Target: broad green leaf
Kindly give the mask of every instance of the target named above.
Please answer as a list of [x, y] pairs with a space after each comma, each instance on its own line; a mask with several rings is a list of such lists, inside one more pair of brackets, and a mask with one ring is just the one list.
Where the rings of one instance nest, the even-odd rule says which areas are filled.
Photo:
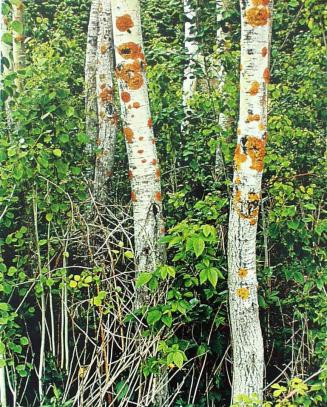
[[217, 286], [218, 278], [218, 274], [215, 268], [209, 268], [208, 271], [207, 276], [208, 274], [208, 279], [214, 288], [215, 287]]
[[178, 351], [173, 353], [173, 361], [176, 366], [180, 369], [182, 368], [184, 359], [183, 356], [184, 355], [180, 352]]
[[19, 20], [14, 20], [11, 25], [12, 29], [19, 34], [23, 34], [24, 30], [24, 26], [23, 26], [22, 22], [18, 21]]
[[61, 157], [62, 155], [62, 151], [61, 150], [57, 148], [58, 149], [55, 149], [53, 150], [53, 154], [57, 157]]
[[161, 311], [157, 310], [150, 310], [148, 313], [147, 318], [147, 322], [149, 325], [153, 325], [161, 319], [162, 313]]
[[152, 273], [147, 272], [143, 272], [142, 274], [141, 272], [136, 281], [136, 288], [142, 287], [143, 286], [147, 284], [151, 279], [153, 275]]
[[202, 239], [198, 237], [193, 239], [193, 249], [196, 256], [197, 257], [201, 256], [205, 248], [205, 244], [203, 240], [204, 239]]
[[2, 35], [2, 42], [6, 44], [7, 45], [12, 45], [13, 39], [12, 34], [7, 32]]
[[168, 327], [170, 328], [172, 326], [173, 320], [171, 315], [167, 314], [166, 314], [161, 317], [162, 322]]

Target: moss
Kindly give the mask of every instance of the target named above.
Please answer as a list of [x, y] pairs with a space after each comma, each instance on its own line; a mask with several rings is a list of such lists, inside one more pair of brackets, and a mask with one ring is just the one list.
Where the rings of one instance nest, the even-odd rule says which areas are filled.
[[119, 31], [124, 32], [125, 32], [131, 29], [134, 25], [133, 21], [130, 15], [126, 14], [116, 18], [116, 26]]
[[268, 7], [260, 6], [254, 6], [256, 7], [247, 8], [245, 18], [246, 16], [246, 22], [254, 27], [258, 26], [262, 26], [266, 25], [270, 16], [270, 13]]
[[248, 298], [250, 294], [249, 289], [247, 288], [243, 287], [236, 290], [236, 292], [237, 296], [244, 300], [248, 299]]

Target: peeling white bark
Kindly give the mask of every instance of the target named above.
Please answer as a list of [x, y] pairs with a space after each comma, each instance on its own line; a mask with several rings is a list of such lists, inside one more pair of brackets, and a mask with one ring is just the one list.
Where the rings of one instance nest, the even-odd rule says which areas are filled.
[[184, 116], [181, 128], [182, 134], [188, 125], [188, 121], [191, 111], [189, 104], [196, 90], [197, 82], [197, 63], [199, 51], [199, 45], [197, 40], [196, 11], [193, 7], [190, 0], [183, 0], [184, 4], [185, 28], [185, 48], [188, 60], [184, 70], [183, 87], [183, 108]]
[[91, 151], [96, 142], [98, 131], [97, 99], [96, 90], [96, 69], [97, 47], [97, 42], [99, 30], [99, 0], [92, 0], [90, 14], [88, 29], [85, 68], [85, 99], [86, 121], [86, 132], [90, 140], [90, 142], [87, 147], [89, 154]]
[[[22, 69], [25, 65], [25, 55], [24, 42], [25, 38], [23, 34], [13, 31], [13, 68], [15, 72], [17, 72]], [[13, 5], [13, 21], [17, 21], [21, 23], [22, 26], [24, 26], [24, 4], [21, 0], [17, 5]], [[17, 79], [16, 83], [17, 88], [20, 92], [21, 88], [21, 80]]]
[[[162, 253], [159, 238], [163, 234], [160, 172], [149, 102], [146, 74], [146, 67], [143, 44], [140, 11], [140, 5], [138, 0], [112, 0], [112, 10], [114, 41], [116, 64], [116, 74], [118, 83], [124, 134], [126, 141], [129, 165], [129, 176], [131, 183], [131, 199], [133, 203], [134, 231], [135, 257], [137, 272], [153, 272], [161, 260]], [[165, 389], [159, 391], [156, 380], [150, 381], [144, 403], [150, 406], [152, 402], [162, 405]], [[137, 295], [136, 308], [148, 305], [150, 299], [145, 289], [139, 289]], [[139, 399], [140, 405], [144, 404]]]
[[99, 33], [97, 41], [97, 54], [96, 79], [97, 97], [98, 127], [97, 144], [101, 151], [97, 154], [95, 167], [94, 193], [97, 200], [102, 203], [106, 202], [107, 196], [106, 184], [112, 172], [116, 142], [117, 124], [117, 115], [114, 103], [113, 69], [113, 46], [112, 29], [111, 6], [111, 0], [100, 0], [99, 7]]
[[257, 293], [258, 288], [256, 270], [256, 240], [264, 155], [267, 136], [267, 85], [269, 81], [269, 64], [270, 32], [272, 12], [272, 1], [268, 6], [269, 0], [255, 1], [241, 0], [241, 20], [242, 28], [241, 45], [240, 112], [238, 134], [238, 142], [234, 158], [235, 164], [233, 196], [231, 204], [228, 241], [229, 245], [228, 253], [229, 273], [229, 297], [233, 352], [233, 401], [240, 394], [250, 395], [256, 393], [262, 400], [264, 368], [264, 353], [263, 342], [260, 324]]

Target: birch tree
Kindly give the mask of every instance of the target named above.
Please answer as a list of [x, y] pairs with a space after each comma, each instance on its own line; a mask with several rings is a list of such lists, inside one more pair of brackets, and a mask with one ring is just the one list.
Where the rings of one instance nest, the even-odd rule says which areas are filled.
[[[129, 165], [128, 175], [131, 183], [131, 200], [133, 204], [134, 230], [135, 260], [137, 273], [142, 272], [153, 272], [162, 259], [162, 253], [159, 238], [164, 232], [162, 224], [162, 202], [160, 179], [160, 170], [150, 109], [146, 76], [145, 70], [146, 66], [143, 45], [140, 11], [140, 5], [138, 0], [112, 0], [112, 6], [113, 28], [116, 64], [116, 74], [118, 82], [124, 135], [126, 142]], [[135, 306], [138, 308], [149, 305], [151, 300], [143, 288], [137, 290], [137, 298]], [[154, 381], [150, 392], [152, 401], [156, 400], [157, 404], [161, 405], [159, 390]], [[147, 345], [141, 344], [140, 354], [145, 354]]]
[[241, 40], [240, 107], [239, 126], [237, 132], [237, 144], [234, 160], [235, 167], [233, 183], [233, 194], [230, 213], [228, 242], [229, 284], [229, 298], [233, 353], [233, 401], [240, 394], [250, 395], [256, 393], [262, 400], [264, 367], [264, 351], [259, 316], [257, 292], [258, 288], [256, 269], [256, 240], [262, 177], [267, 137], [267, 90], [270, 76], [269, 68], [270, 33], [272, 17], [272, 3], [267, 0], [247, 0], [240, 2], [241, 10], [241, 25], [242, 29]]
[[85, 68], [85, 99], [86, 121], [86, 132], [90, 140], [88, 147], [90, 153], [92, 149], [91, 146], [95, 144], [98, 132], [98, 110], [96, 86], [96, 68], [97, 48], [99, 29], [99, 0], [92, 0], [90, 14], [88, 29]]
[[99, 23], [97, 45], [96, 79], [98, 120], [97, 125], [98, 129], [97, 140], [96, 142], [100, 150], [96, 158], [94, 188], [95, 196], [101, 203], [105, 202], [107, 196], [106, 183], [111, 174], [114, 160], [114, 154], [116, 142], [117, 122], [117, 115], [114, 103], [113, 68], [113, 46], [112, 29], [111, 6], [111, 0], [100, 0], [99, 5], [99, 14], [98, 19]]
[[184, 132], [187, 126], [190, 114], [190, 110], [189, 103], [193, 96], [197, 85], [197, 58], [199, 51], [199, 45], [197, 39], [196, 12], [190, 0], [184, 0], [183, 5], [184, 3], [185, 29], [185, 47], [187, 58], [187, 64], [184, 70], [183, 87], [183, 109], [184, 115], [181, 128], [182, 133]]
[[[25, 41], [24, 32], [24, 5], [23, 0], [13, 3], [13, 19], [12, 23], [13, 33], [13, 68], [15, 72], [17, 72], [22, 69], [25, 65], [25, 60], [24, 39]], [[19, 91], [21, 88], [21, 80], [17, 79], [16, 81], [16, 85]]]

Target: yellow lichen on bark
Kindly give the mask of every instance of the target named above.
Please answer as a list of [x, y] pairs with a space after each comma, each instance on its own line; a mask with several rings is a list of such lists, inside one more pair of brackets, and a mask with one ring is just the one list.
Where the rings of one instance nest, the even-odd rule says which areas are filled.
[[246, 12], [246, 22], [254, 27], [258, 26], [262, 26], [266, 25], [270, 16], [270, 13], [268, 7], [263, 6], [259, 5], [261, 6], [255, 6], [247, 9]]
[[236, 290], [236, 292], [237, 296], [244, 300], [245, 300], [249, 297], [250, 293], [248, 288], [243, 287]]

